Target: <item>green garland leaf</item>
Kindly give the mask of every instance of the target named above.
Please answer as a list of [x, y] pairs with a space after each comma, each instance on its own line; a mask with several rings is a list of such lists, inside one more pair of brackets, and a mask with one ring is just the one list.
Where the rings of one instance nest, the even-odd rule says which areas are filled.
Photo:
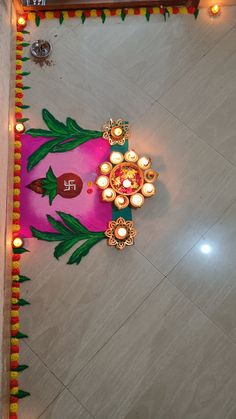
[[21, 372], [28, 368], [28, 365], [22, 364], [17, 367], [12, 370], [14, 371]]
[[126, 17], [126, 13], [124, 9], [122, 9], [121, 12], [121, 17], [122, 21], [124, 21]]
[[18, 339], [28, 338], [28, 335], [20, 332], [17, 332], [16, 336], [14, 336]]
[[30, 304], [27, 300], [23, 299], [19, 299], [18, 301], [18, 305], [21, 306], [23, 306], [30, 305]]
[[13, 253], [16, 254], [21, 254], [27, 252], [28, 252], [30, 251], [22, 247], [18, 248], [13, 248]]
[[150, 13], [147, 7], [146, 11], [146, 15], [145, 13], [146, 19], [149, 23], [150, 17]]
[[81, 16], [82, 25], [83, 23], [84, 25], [86, 18], [86, 17], [84, 13], [84, 11]]
[[32, 280], [28, 277], [23, 275], [19, 275], [19, 282], [22, 283], [28, 281]]
[[199, 8], [196, 8], [194, 12], [194, 16], [196, 20], [198, 16], [199, 14], [199, 10], [200, 12]]
[[37, 27], [40, 25], [40, 20], [41, 20], [38, 14], [36, 12], [35, 19], [35, 23]]
[[62, 24], [64, 20], [64, 15], [63, 11], [61, 11], [59, 21], [60, 24]]
[[14, 395], [14, 396], [20, 399], [25, 397], [30, 396], [30, 393], [26, 391], [22, 390], [20, 390], [15, 394]]
[[17, 118], [17, 122], [24, 122], [22, 123], [29, 121], [29, 118]]
[[31, 74], [31, 72], [22, 72], [21, 75], [23, 76], [27, 76]]
[[102, 23], [104, 24], [106, 19], [106, 15], [104, 11], [105, 10], [102, 10], [101, 19], [102, 19]]
[[27, 109], [31, 107], [28, 105], [19, 104], [18, 106], [17, 104], [17, 107], [23, 109]]

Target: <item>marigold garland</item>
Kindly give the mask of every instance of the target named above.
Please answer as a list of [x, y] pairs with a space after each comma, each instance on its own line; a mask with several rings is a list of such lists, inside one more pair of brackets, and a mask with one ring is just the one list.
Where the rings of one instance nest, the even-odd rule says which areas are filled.
[[[26, 365], [20, 365], [19, 361], [20, 339], [29, 337], [25, 334], [20, 332], [20, 326], [19, 311], [21, 306], [27, 305], [30, 303], [20, 297], [20, 283], [30, 279], [20, 274], [20, 263], [21, 255], [25, 250], [13, 249], [12, 256], [12, 277], [11, 300], [11, 330], [10, 353], [10, 410], [9, 415], [10, 419], [17, 419], [18, 415], [18, 399], [29, 396], [28, 392], [20, 389], [18, 380], [20, 372], [29, 367]], [[23, 28], [18, 26], [16, 36], [16, 72], [15, 95], [15, 122], [26, 122], [29, 118], [23, 118], [22, 109], [30, 107], [23, 104], [24, 90], [31, 87], [23, 85], [23, 77], [31, 73], [23, 72], [23, 62], [28, 60], [28, 57], [23, 57], [23, 48], [30, 44], [24, 42], [24, 33], [28, 33]], [[14, 169], [13, 208], [13, 216], [12, 233], [13, 239], [17, 236], [20, 230], [20, 197], [21, 153], [21, 134], [15, 132], [14, 153]]]
[[187, 7], [183, 6], [173, 7], [170, 6], [166, 7], [161, 6], [159, 7], [147, 7], [125, 8], [110, 9], [106, 8], [102, 9], [82, 10], [54, 11], [44, 11], [30, 12], [27, 16], [29, 20], [34, 21], [37, 26], [39, 26], [42, 19], [58, 19], [61, 25], [66, 19], [75, 17], [80, 18], [83, 24], [88, 18], [100, 18], [103, 24], [107, 17], [114, 17], [112, 16], [120, 17], [124, 22], [126, 16], [139, 15], [144, 16], [148, 22], [151, 15], [155, 15], [159, 14], [163, 15], [164, 19], [168, 18], [172, 14], [192, 14], [197, 18], [199, 12], [199, 8], [193, 6]]

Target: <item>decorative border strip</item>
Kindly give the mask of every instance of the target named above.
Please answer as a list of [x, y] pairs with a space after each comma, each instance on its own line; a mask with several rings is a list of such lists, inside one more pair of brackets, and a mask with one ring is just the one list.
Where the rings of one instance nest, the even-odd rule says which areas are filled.
[[[30, 279], [20, 274], [20, 265], [21, 253], [28, 251], [23, 248], [13, 248], [12, 259], [12, 277], [11, 300], [11, 331], [10, 354], [10, 410], [9, 415], [10, 419], [17, 419], [18, 405], [18, 400], [31, 394], [19, 388], [19, 373], [29, 367], [28, 366], [19, 364], [19, 355], [20, 339], [27, 338], [26, 334], [20, 332], [20, 328], [19, 311], [21, 307], [30, 303], [20, 297], [20, 284]], [[23, 77], [30, 74], [22, 71], [23, 63], [29, 59], [23, 56], [23, 48], [30, 44], [24, 42], [24, 33], [28, 33], [18, 26], [16, 36], [16, 72], [15, 95], [15, 118], [16, 122], [26, 122], [29, 118], [23, 118], [22, 114], [22, 110], [30, 107], [23, 104], [24, 90], [30, 87], [23, 85]], [[20, 229], [20, 185], [21, 163], [21, 134], [15, 131], [14, 154], [14, 178], [13, 201], [13, 215], [12, 236], [13, 240], [18, 236]]]
[[30, 12], [28, 15], [28, 19], [35, 22], [37, 26], [39, 26], [41, 19], [59, 19], [60, 24], [62, 24], [64, 20], [75, 17], [80, 18], [83, 24], [89, 18], [95, 18], [100, 17], [103, 24], [107, 17], [120, 17], [123, 22], [127, 16], [140, 15], [146, 17], [146, 20], [149, 21], [151, 16], [161, 14], [165, 20], [172, 14], [192, 14], [196, 19], [199, 13], [199, 8], [191, 6], [189, 7], [182, 6], [178, 7], [159, 7], [148, 7], [126, 8], [109, 9], [107, 8], [102, 9], [82, 10], [56, 11], [46, 11]]

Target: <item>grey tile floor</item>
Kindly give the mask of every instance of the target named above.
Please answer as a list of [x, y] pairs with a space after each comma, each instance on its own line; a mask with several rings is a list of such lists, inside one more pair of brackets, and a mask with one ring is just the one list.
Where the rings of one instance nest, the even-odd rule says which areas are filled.
[[123, 24], [117, 19], [108, 19], [103, 26], [97, 19], [81, 25], [77, 19], [66, 20], [61, 27], [56, 20], [42, 21], [38, 29], [30, 22], [30, 41], [43, 37], [53, 43], [53, 65], [42, 69], [30, 61], [24, 65], [32, 72], [27, 81], [32, 88], [26, 92], [25, 102], [31, 105], [28, 115], [33, 126], [42, 126], [41, 109], [45, 106], [60, 118], [69, 115], [80, 121], [82, 126], [98, 129], [110, 116], [129, 118], [132, 127], [131, 144], [137, 151], [149, 153], [160, 173], [158, 194], [133, 216], [139, 233], [134, 247], [119, 253], [100, 243], [78, 267], [65, 265], [66, 259], [56, 261], [53, 257], [53, 244], [30, 240], [31, 254], [23, 257], [22, 270], [33, 279], [22, 287], [22, 292], [31, 302], [30, 308], [22, 310], [21, 319], [24, 331], [31, 337], [22, 344], [21, 361], [31, 365], [21, 376], [21, 386], [31, 392], [32, 396], [20, 402], [20, 419], [236, 419], [236, 151], [236, 7], [224, 8], [220, 19], [211, 20], [203, 8], [196, 23], [191, 16], [173, 16], [165, 23], [160, 16], [152, 17], [149, 25], [142, 17], [129, 17]]

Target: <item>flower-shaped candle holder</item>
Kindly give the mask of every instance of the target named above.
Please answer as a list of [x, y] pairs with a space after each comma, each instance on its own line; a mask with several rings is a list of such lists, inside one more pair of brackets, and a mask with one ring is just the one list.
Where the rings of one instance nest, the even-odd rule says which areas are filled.
[[115, 121], [111, 119], [103, 126], [102, 130], [103, 132], [103, 138], [104, 138], [109, 141], [110, 145], [116, 145], [114, 144], [123, 145], [128, 138], [129, 132], [129, 124], [121, 119], [119, 119]]
[[105, 232], [105, 234], [108, 238], [108, 243], [110, 246], [114, 246], [118, 249], [120, 250], [124, 249], [125, 246], [129, 246], [134, 244], [134, 238], [136, 235], [136, 231], [135, 229], [132, 221], [127, 221], [123, 219], [125, 218], [119, 217], [118, 219], [114, 221], [110, 221], [109, 224], [108, 228]]
[[102, 195], [102, 200], [108, 202], [114, 201], [114, 205], [119, 209], [123, 209], [129, 205], [135, 208], [140, 208], [143, 204], [145, 199], [152, 196], [157, 192], [153, 183], [157, 178], [158, 174], [155, 170], [151, 169], [151, 162], [150, 158], [142, 156], [140, 158], [134, 150], [129, 150], [123, 155], [121, 152], [113, 151], [110, 156], [110, 162], [103, 162], [99, 168], [101, 173], [96, 182], [98, 187], [103, 190]]

